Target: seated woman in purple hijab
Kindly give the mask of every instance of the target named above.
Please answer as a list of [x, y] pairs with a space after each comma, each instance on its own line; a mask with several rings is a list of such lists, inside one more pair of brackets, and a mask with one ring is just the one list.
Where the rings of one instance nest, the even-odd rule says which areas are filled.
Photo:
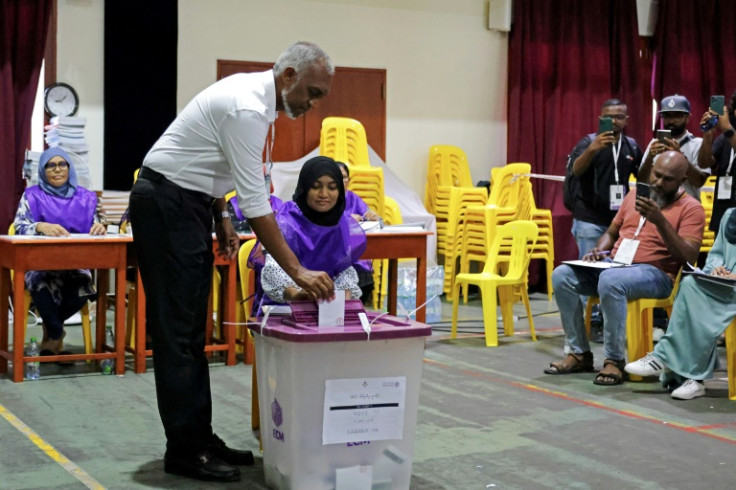
[[[366, 245], [365, 234], [357, 222], [345, 214], [345, 191], [339, 167], [330, 157], [318, 156], [307, 161], [302, 167], [292, 201], [283, 203], [276, 218], [285, 239], [305, 268], [327, 272], [335, 283], [335, 288], [349, 291], [345, 298], [359, 298], [361, 294], [356, 271], [352, 266], [364, 252]], [[260, 281], [263, 290], [271, 302], [282, 303], [292, 300], [303, 300], [312, 298], [297, 286], [270, 255], [266, 255]], [[261, 304], [257, 296], [255, 304]]]
[[[21, 198], [14, 222], [15, 232], [20, 235], [68, 236], [72, 233], [106, 234], [106, 228], [100, 221], [97, 196], [94, 192], [78, 186], [76, 173], [66, 152], [58, 148], [51, 148], [42, 153], [39, 164], [39, 184], [27, 188]], [[41, 345], [41, 355], [67, 354], [66, 350], [60, 352], [64, 332], [63, 323], [81, 308], [87, 300], [96, 298], [96, 294], [89, 270], [70, 270], [66, 271], [31, 271], [26, 273], [25, 284], [43, 320], [43, 337]]]
[[[336, 161], [341, 171], [344, 185], [346, 190], [346, 199], [345, 214], [352, 216], [357, 222], [366, 221], [377, 221], [381, 219], [363, 200], [359, 195], [347, 189], [349, 181], [349, 168], [344, 162]], [[373, 271], [371, 260], [359, 260], [354, 265], [359, 277], [359, 283], [362, 293], [362, 299], [364, 304], [369, 304], [371, 301], [372, 293], [374, 288]]]

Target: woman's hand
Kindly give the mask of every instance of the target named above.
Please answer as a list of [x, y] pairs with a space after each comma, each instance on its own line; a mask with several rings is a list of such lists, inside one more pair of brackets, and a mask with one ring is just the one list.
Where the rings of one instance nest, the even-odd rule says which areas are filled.
[[713, 268], [710, 274], [716, 276], [723, 277], [727, 277], [731, 275], [731, 272], [723, 266], [721, 265], [722, 266], [717, 266]]
[[106, 231], [106, 226], [101, 223], [93, 223], [93, 224], [89, 232], [90, 235], [102, 235], [106, 234], [107, 230]]
[[369, 210], [364, 214], [363, 219], [369, 221], [377, 221], [379, 220], [379, 216], [374, 212], [371, 210]]
[[39, 222], [36, 226], [37, 233], [48, 236], [70, 236], [70, 234], [63, 226], [56, 224], [43, 222]]

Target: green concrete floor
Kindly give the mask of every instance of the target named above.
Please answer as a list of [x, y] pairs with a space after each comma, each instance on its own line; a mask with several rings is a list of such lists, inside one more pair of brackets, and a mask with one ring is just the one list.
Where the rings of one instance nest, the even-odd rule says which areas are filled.
[[[723, 379], [709, 383], [707, 396], [691, 401], [675, 401], [653, 380], [614, 387], [594, 386], [592, 374], [553, 376], [542, 374], [543, 367], [562, 356], [563, 338], [555, 303], [535, 294], [532, 301], [539, 341], [531, 342], [521, 304], [516, 311], [520, 316], [515, 337], [500, 337], [500, 347], [486, 349], [482, 333], [480, 302], [476, 299], [461, 308], [461, 333], [459, 339], [449, 340], [450, 303], [443, 303], [443, 323], [434, 325], [434, 335], [427, 340], [422, 374], [411, 488], [419, 490], [510, 489], [736, 489], [736, 402], [728, 401]], [[14, 384], [6, 376], [0, 379], [0, 489], [154, 488], [266, 488], [258, 443], [250, 429], [251, 366], [226, 367], [216, 357], [211, 364], [215, 431], [232, 446], [252, 449], [257, 456], [256, 465], [244, 469], [241, 483], [209, 484], [163, 474], [164, 437], [156, 406], [152, 371], [142, 375], [104, 376], [83, 362], [71, 368], [43, 365], [41, 381]], [[82, 349], [79, 327], [69, 327], [66, 346], [72, 350]], [[602, 344], [593, 344], [597, 366], [602, 362]], [[40, 327], [29, 327], [29, 335], [39, 335]]]

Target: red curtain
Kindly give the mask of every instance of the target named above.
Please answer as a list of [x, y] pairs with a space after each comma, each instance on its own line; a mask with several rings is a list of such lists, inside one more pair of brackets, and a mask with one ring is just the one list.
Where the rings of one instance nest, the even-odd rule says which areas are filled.
[[[601, 104], [608, 98], [619, 98], [628, 104], [630, 117], [627, 133], [643, 144], [645, 128], [651, 126], [651, 102], [647, 99], [649, 84], [646, 62], [641, 58], [635, 0], [559, 0], [555, 1], [515, 0], [509, 46], [508, 162], [531, 162], [533, 173], [564, 175], [567, 154], [584, 135], [596, 131]], [[557, 262], [577, 257], [577, 248], [570, 232], [572, 222], [570, 213], [562, 204], [562, 182], [532, 179], [537, 206], [552, 210], [555, 234], [555, 255]]]
[[736, 86], [736, 63], [733, 58], [736, 51], [736, 0], [669, 0], [661, 2], [655, 37], [655, 57], [653, 79], [653, 96], [659, 102], [662, 97], [676, 93], [687, 96], [691, 103], [691, 116], [688, 129], [698, 137], [701, 133], [697, 126], [701, 117], [708, 107], [710, 95], [717, 94], [725, 95], [727, 104]]
[[5, 234], [14, 216], [24, 185], [21, 175], [24, 153], [30, 141], [30, 123], [48, 31], [48, 22], [51, 14], [52, 0], [15, 0], [0, 2], [0, 102], [0, 175], [0, 234]]

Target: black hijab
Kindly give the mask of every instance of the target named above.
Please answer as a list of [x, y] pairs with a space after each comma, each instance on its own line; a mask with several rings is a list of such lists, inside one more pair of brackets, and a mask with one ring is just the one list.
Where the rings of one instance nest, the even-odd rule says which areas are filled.
[[[293, 196], [293, 200], [298, 206], [302, 213], [313, 223], [322, 226], [336, 226], [344, 212], [346, 203], [345, 198], [345, 192], [341, 170], [335, 161], [331, 158], [324, 156], [318, 156], [308, 160], [303, 166], [300, 172], [296, 188]], [[336, 204], [332, 209], [326, 212], [318, 212], [307, 205], [307, 194], [315, 182], [325, 174], [333, 178], [337, 185], [339, 194]]]

